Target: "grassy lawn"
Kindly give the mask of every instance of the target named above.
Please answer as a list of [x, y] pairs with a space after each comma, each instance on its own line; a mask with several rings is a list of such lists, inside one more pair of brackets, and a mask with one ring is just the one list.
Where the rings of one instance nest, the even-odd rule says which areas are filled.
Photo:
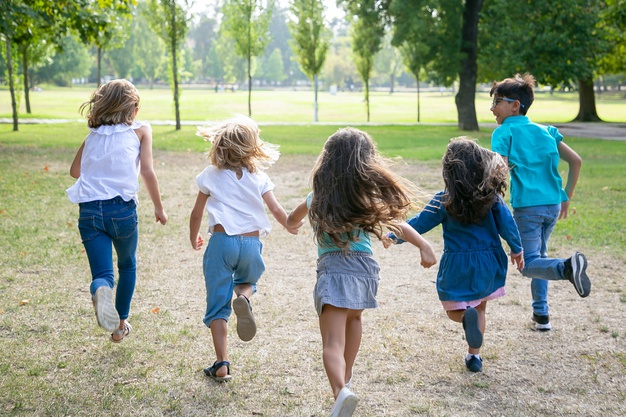
[[[176, 132], [172, 126], [154, 126], [155, 164], [169, 218], [167, 226], [154, 225], [149, 199], [141, 186], [138, 283], [130, 315], [135, 332], [121, 344], [109, 343], [107, 333], [97, 327], [89, 299], [89, 269], [77, 228], [77, 208], [68, 201], [64, 190], [74, 182], [67, 171], [86, 132], [85, 122], [44, 125], [22, 125], [17, 133], [7, 123], [0, 128], [0, 416], [219, 416], [318, 417], [328, 415], [332, 402], [322, 364], [320, 335], [310, 299], [315, 274], [315, 251], [309, 228], [295, 238], [276, 226], [263, 245], [268, 269], [252, 301], [260, 332], [249, 344], [233, 338], [235, 319], [229, 321], [229, 349], [234, 382], [220, 385], [206, 379], [201, 370], [214, 361], [210, 335], [201, 320], [205, 306], [201, 254], [191, 250], [188, 240], [188, 218], [197, 190], [193, 179], [205, 163], [202, 153], [208, 147], [189, 125]], [[464, 346], [459, 325], [446, 319], [434, 292], [435, 268], [426, 271], [416, 267], [417, 252], [405, 244], [387, 251], [375, 246], [382, 268], [379, 309], [364, 314], [364, 338], [357, 362], [354, 386], [360, 401], [354, 417], [508, 415], [512, 416], [625, 415], [626, 330], [623, 319], [626, 296], [622, 272], [626, 264], [626, 177], [624, 173], [626, 142], [571, 138], [566, 141], [583, 157], [583, 169], [569, 219], [559, 222], [551, 242], [551, 253], [563, 257], [578, 249], [587, 253], [595, 279], [592, 296], [581, 300], [567, 284], [551, 286], [555, 331], [545, 334], [528, 330], [529, 282], [511, 270], [505, 299], [493, 302], [484, 349], [485, 372], [473, 376], [464, 371], [461, 357]], [[429, 194], [437, 190], [441, 183], [424, 179], [438, 178], [440, 159], [449, 139], [461, 133], [453, 126], [360, 126], [371, 134], [386, 157], [402, 157], [408, 164], [398, 167]], [[288, 211], [305, 197], [308, 173], [325, 140], [338, 126], [273, 124], [261, 127], [264, 140], [281, 145], [283, 156], [269, 172], [277, 186], [277, 196]], [[489, 129], [475, 133], [481, 144], [489, 146]], [[436, 231], [425, 236], [441, 251], [441, 240]], [[52, 117], [52, 111], [38, 117]]]
[[[252, 90], [252, 115], [259, 122], [296, 122], [305, 123], [313, 121], [313, 91], [272, 90]], [[238, 114], [248, 114], [247, 91], [215, 93], [212, 88], [183, 87], [180, 103], [181, 119], [189, 121], [215, 120]], [[93, 87], [56, 88], [44, 86], [43, 91], [30, 93], [32, 114], [26, 114], [23, 96], [20, 101], [20, 118], [44, 118], [79, 119], [78, 109], [81, 103], [89, 99]], [[417, 121], [417, 95], [413, 92], [397, 92], [391, 95], [387, 92], [373, 92], [370, 97], [371, 109], [371, 123], [413, 123]], [[331, 95], [326, 91], [320, 91], [319, 98], [319, 122], [334, 122], [365, 123], [367, 119], [362, 93], [340, 92], [336, 95]], [[554, 93], [539, 92], [528, 115], [536, 122], [560, 123], [572, 120], [578, 112], [578, 95], [574, 93]], [[424, 123], [457, 123], [457, 115], [453, 92], [422, 92], [420, 96], [420, 121]], [[173, 101], [170, 89], [152, 89], [139, 85], [142, 103], [139, 118], [150, 121], [174, 119]], [[626, 98], [622, 95], [603, 94], [596, 97], [598, 113], [603, 120], [610, 122], [626, 122]], [[491, 102], [488, 92], [477, 92], [475, 104], [479, 123], [493, 123], [494, 119], [489, 109]], [[9, 94], [6, 88], [0, 90], [0, 118], [11, 118], [11, 111]]]

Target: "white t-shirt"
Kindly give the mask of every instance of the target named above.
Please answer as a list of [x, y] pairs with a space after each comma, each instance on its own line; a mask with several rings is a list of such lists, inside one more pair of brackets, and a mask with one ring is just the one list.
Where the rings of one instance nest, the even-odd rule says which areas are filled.
[[134, 130], [144, 126], [151, 126], [146, 122], [135, 122], [131, 125], [122, 124], [114, 125], [104, 125], [91, 130], [86, 138], [81, 161], [81, 170], [80, 175], [75, 184], [65, 191], [73, 204], [101, 200], [107, 200], [120, 196], [124, 201], [137, 200], [137, 193], [139, 188], [138, 179], [140, 160], [140, 141]]
[[258, 231], [261, 237], [266, 236], [271, 231], [271, 225], [265, 209], [264, 201], [262, 197], [265, 193], [274, 189], [274, 185], [267, 174], [261, 171], [252, 174], [246, 169], [242, 168], [242, 177], [238, 180], [236, 172], [226, 169], [220, 169], [210, 164], [196, 178], [197, 185], [202, 193], [209, 195], [206, 206], [209, 223], [209, 233], [216, 224], [221, 224], [228, 235], [238, 235]]

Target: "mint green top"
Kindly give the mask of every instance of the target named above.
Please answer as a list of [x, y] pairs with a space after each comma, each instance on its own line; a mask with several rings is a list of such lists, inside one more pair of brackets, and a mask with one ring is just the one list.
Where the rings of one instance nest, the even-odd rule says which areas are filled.
[[493, 151], [508, 159], [511, 178], [510, 201], [513, 208], [560, 204], [569, 199], [562, 187], [562, 179], [559, 173], [558, 168], [560, 158], [558, 147], [563, 138], [555, 126], [546, 126], [532, 122], [525, 116], [509, 116], [503, 122], [492, 134], [491, 145]]
[[[349, 241], [348, 251], [365, 252], [373, 254], [370, 237], [368, 233], [361, 230], [355, 232], [357, 239], [356, 241]], [[318, 245], [318, 257], [319, 257], [326, 253], [339, 251], [343, 250], [336, 246], [330, 239], [326, 233], [324, 233], [324, 241], [323, 245]], [[308, 194], [306, 202], [307, 204], [307, 208], [310, 208], [313, 193], [312, 192]]]

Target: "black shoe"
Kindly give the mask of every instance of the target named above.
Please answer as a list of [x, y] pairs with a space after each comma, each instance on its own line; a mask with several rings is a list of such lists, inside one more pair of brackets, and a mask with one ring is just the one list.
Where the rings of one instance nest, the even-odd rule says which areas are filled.
[[474, 349], [479, 349], [482, 345], [483, 340], [483, 336], [479, 329], [478, 320], [478, 313], [476, 309], [472, 307], [468, 307], [463, 315], [462, 322], [465, 333], [466, 340], [469, 346]]
[[466, 356], [465, 361], [465, 362], [467, 369], [471, 372], [482, 372], [482, 360], [479, 356], [473, 355], [468, 359]]
[[591, 283], [586, 273], [587, 261], [583, 253], [576, 252], [573, 256], [565, 261], [565, 266], [564, 275], [574, 286], [576, 290], [581, 297], [587, 297], [590, 293], [591, 287]]
[[547, 331], [551, 330], [552, 327], [550, 323], [549, 316], [550, 315], [538, 315], [534, 313], [533, 312], [532, 320], [535, 324], [535, 329], [541, 331]]

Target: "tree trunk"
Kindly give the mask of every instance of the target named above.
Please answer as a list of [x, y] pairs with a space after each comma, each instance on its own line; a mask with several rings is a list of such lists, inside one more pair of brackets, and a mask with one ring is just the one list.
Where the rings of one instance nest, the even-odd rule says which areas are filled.
[[475, 103], [475, 99], [477, 75], [477, 44], [479, 13], [483, 4], [483, 0], [466, 0], [463, 16], [461, 47], [461, 53], [463, 57], [461, 61], [461, 68], [459, 74], [459, 90], [455, 98], [458, 115], [458, 126], [460, 130], [473, 131], [479, 130], [476, 114]]
[[247, 59], [248, 63], [248, 115], [251, 119], [252, 116], [251, 109], [251, 97], [252, 85], [251, 64], [251, 56], [250, 51], [249, 51]]
[[369, 92], [369, 78], [366, 78], [365, 80], [364, 78], [365, 92], [366, 109], [367, 115], [367, 121], [369, 124], [370, 120], [370, 111]]
[[13, 123], [13, 131], [18, 131], [18, 118], [17, 105], [15, 97], [15, 88], [13, 76], [13, 67], [11, 51], [11, 41], [8, 35], [6, 37], [7, 64], [8, 70], [9, 85], [10, 91], [11, 100]]
[[97, 87], [100, 87], [101, 83], [101, 62], [102, 50], [100, 46], [98, 46], [97, 49]]
[[22, 48], [22, 60], [23, 80], [25, 100], [26, 112], [31, 115], [30, 99], [29, 96], [29, 88], [28, 65], [28, 58], [27, 54], [28, 44], [23, 44], [21, 50]]
[[172, 55], [172, 63], [174, 91], [175, 115], [175, 130], [181, 130], [179, 99], [178, 72], [177, 65], [177, 40], [176, 29], [177, 25], [176, 18], [176, 3], [172, 1], [171, 6], [172, 7], [171, 14], [171, 23], [172, 37], [171, 41]]
[[593, 79], [590, 77], [586, 79], [579, 79], [579, 111], [574, 121], [583, 122], [598, 122], [602, 121], [597, 113], [595, 99]]
[[318, 122], [318, 74], [315, 74], [314, 77], [314, 122]]
[[419, 69], [414, 75], [416, 80], [417, 86], [417, 122], [419, 123], [421, 119], [420, 99], [420, 86], [419, 73]]
[[393, 71], [390, 75], [390, 94], [393, 94], [394, 92], [395, 84], [395, 67], [394, 69], [394, 73]]

